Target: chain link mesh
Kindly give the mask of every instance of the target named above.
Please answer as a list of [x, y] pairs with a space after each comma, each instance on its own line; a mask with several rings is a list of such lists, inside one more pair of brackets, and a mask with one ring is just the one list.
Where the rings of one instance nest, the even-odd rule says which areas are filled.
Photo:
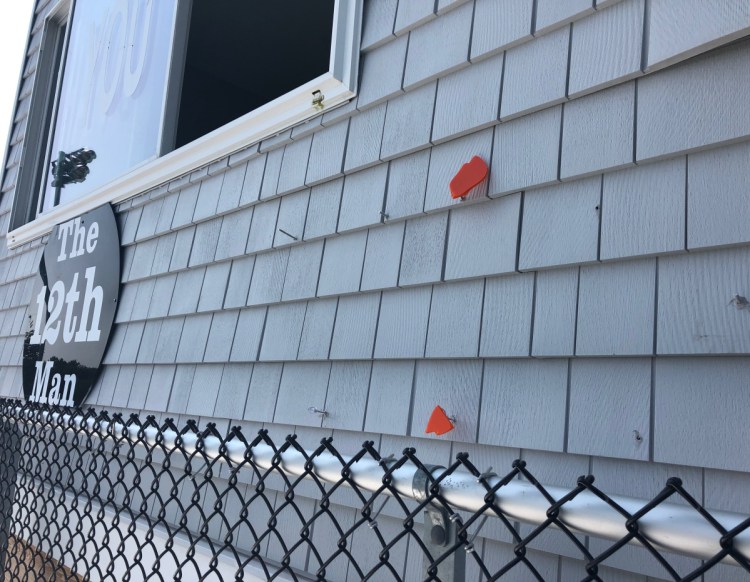
[[[582, 476], [566, 496], [555, 500], [521, 461], [515, 461], [507, 474], [494, 484], [462, 453], [436, 477], [410, 447], [397, 457], [382, 458], [372, 442], [365, 442], [353, 457], [342, 456], [328, 437], [312, 452], [303, 448], [294, 435], [276, 444], [265, 430], [248, 438], [236, 427], [221, 435], [212, 423], [202, 430], [192, 420], [178, 428], [171, 419], [159, 425], [151, 415], [144, 420], [104, 412], [60, 410], [0, 399], [0, 561], [7, 581], [36, 580], [326, 580], [453, 580], [452, 559], [459, 555], [466, 561], [466, 580], [496, 580], [510, 572], [527, 579], [545, 580], [529, 549], [541, 533], [552, 527], [569, 539], [585, 564], [580, 573], [580, 580], [600, 580], [600, 565], [630, 542], [639, 542], [662, 566], [665, 579], [694, 580], [729, 556], [750, 573], [750, 563], [733, 547], [734, 538], [750, 527], [750, 519], [728, 531], [683, 488], [679, 479], [670, 479], [660, 493], [635, 513], [629, 513], [595, 486], [593, 476]], [[681, 498], [721, 535], [721, 551], [691, 571], [681, 572], [639, 532], [639, 519], [667, 500]], [[587, 490], [624, 516], [628, 534], [596, 555], [559, 518], [561, 508]], [[547, 519], [530, 530], [504, 515], [495, 503], [495, 493], [518, 478], [532, 484], [548, 501]], [[482, 508], [471, 515], [452, 507], [441, 494], [440, 483], [458, 472], [469, 472], [487, 491]], [[455, 527], [455, 537], [437, 551], [424, 534], [424, 510], [437, 507]], [[399, 492], [394, 485], [394, 472], [405, 467], [415, 467], [426, 480], [426, 492], [419, 501]], [[373, 492], [357, 485], [350, 467], [364, 458], [378, 462], [382, 470], [381, 485]], [[314, 460], [331, 454], [340, 464], [340, 481], [325, 483], [313, 469]], [[281, 455], [291, 451], [305, 457], [303, 474], [291, 475], [282, 470]], [[515, 545], [506, 560], [477, 535], [491, 531], [495, 539], [506, 539]], [[253, 447], [268, 446], [274, 450], [271, 466], [264, 468], [253, 462]], [[242, 462], [228, 453], [228, 445], [240, 443], [246, 448]], [[179, 435], [173, 443], [164, 441], [170, 430]], [[208, 441], [219, 444], [217, 450], [207, 451]]]

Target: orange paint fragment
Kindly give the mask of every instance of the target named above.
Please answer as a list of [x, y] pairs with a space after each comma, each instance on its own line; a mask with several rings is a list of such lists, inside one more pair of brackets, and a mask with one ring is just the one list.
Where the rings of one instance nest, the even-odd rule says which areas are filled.
[[452, 199], [461, 198], [468, 194], [471, 190], [483, 181], [488, 176], [488, 167], [484, 160], [478, 156], [474, 156], [468, 163], [465, 163], [451, 181], [449, 185]]
[[428, 422], [425, 432], [428, 433], [434, 433], [439, 436], [444, 434], [454, 429], [455, 428], [453, 423], [446, 413], [443, 408], [438, 405], [433, 411]]

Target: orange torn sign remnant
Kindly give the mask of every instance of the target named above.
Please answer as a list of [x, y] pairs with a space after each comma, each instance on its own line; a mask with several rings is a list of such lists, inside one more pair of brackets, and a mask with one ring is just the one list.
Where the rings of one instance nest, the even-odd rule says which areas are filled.
[[433, 433], [439, 436], [444, 434], [454, 429], [455, 427], [453, 422], [451, 419], [446, 413], [443, 408], [438, 405], [434, 409], [431, 415], [425, 430], [426, 433]]
[[449, 184], [452, 199], [462, 198], [467, 195], [470, 191], [484, 180], [488, 174], [488, 167], [485, 161], [478, 156], [474, 156], [468, 163], [464, 163], [460, 169]]

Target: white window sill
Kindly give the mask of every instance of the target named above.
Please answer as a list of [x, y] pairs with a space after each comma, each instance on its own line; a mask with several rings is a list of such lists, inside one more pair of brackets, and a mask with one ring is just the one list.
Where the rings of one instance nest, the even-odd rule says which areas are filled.
[[54, 208], [40, 215], [34, 220], [8, 233], [7, 242], [9, 248], [14, 248], [51, 232], [55, 225], [71, 219], [106, 203], [117, 203], [144, 192], [219, 159], [310, 118], [317, 112], [312, 106], [312, 92], [319, 89], [325, 96], [325, 111], [352, 98], [354, 94], [345, 84], [327, 73], [280, 98], [172, 152], [147, 163], [85, 196]]

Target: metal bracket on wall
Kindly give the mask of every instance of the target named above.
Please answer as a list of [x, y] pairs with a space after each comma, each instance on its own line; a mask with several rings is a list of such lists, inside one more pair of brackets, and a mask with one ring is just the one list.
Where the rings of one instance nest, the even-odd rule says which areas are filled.
[[[429, 572], [435, 563], [439, 562], [438, 568], [434, 575], [443, 582], [465, 582], [466, 562], [466, 551], [455, 551], [458, 530], [461, 525], [460, 521], [457, 514], [451, 514], [440, 506], [430, 505], [424, 510], [424, 529], [421, 537], [427, 551], [424, 556], [424, 562], [425, 572]], [[442, 471], [445, 467], [429, 465], [425, 465], [426, 471], [420, 469], [415, 473], [412, 484], [412, 488], [415, 499], [422, 501], [428, 498], [428, 489], [430, 485], [430, 476], [436, 469]]]

